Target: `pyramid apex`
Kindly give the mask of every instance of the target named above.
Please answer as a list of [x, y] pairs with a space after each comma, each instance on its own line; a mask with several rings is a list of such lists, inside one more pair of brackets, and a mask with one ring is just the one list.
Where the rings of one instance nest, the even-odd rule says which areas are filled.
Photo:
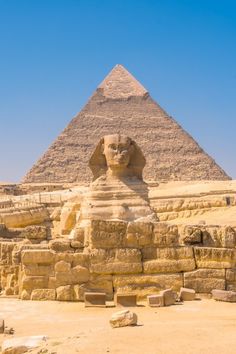
[[103, 89], [103, 95], [106, 97], [115, 99], [120, 98], [127, 98], [133, 96], [144, 96], [148, 91], [126, 70], [123, 65], [117, 63], [110, 72], [105, 78], [99, 86], [99, 88]]

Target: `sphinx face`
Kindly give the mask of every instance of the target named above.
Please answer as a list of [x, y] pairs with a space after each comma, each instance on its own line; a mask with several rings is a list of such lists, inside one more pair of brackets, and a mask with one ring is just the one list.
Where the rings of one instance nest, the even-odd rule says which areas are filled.
[[129, 137], [118, 135], [120, 134], [116, 134], [112, 135], [109, 135], [104, 137], [104, 141], [103, 152], [105, 156], [108, 168], [113, 169], [117, 169], [121, 170], [126, 168], [128, 166], [133, 150], [133, 148], [131, 140]]

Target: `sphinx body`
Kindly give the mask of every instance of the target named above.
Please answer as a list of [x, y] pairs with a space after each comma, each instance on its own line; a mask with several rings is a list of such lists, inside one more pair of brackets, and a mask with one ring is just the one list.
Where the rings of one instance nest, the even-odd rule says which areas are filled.
[[117, 134], [105, 136], [101, 139], [90, 160], [90, 167], [93, 173], [94, 179], [90, 186], [89, 190], [82, 203], [81, 208], [80, 221], [84, 223], [87, 221], [94, 219], [131, 221], [144, 219], [156, 221], [156, 216], [150, 206], [148, 199], [148, 187], [142, 178], [142, 172], [146, 162], [144, 157], [140, 149], [137, 145], [131, 138]]

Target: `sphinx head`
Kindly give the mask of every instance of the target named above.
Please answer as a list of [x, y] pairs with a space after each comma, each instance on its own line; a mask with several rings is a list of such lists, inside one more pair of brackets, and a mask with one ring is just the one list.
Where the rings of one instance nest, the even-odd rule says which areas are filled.
[[130, 138], [126, 136], [118, 134], [114, 134], [112, 135], [108, 135], [101, 139], [96, 148], [90, 160], [89, 165], [93, 173], [95, 179], [102, 175], [109, 173], [116, 177], [123, 176], [135, 176], [142, 179], [142, 171], [145, 165], [145, 159], [140, 149], [134, 141]]
[[108, 135], [104, 137], [104, 142], [101, 148], [106, 160], [107, 167], [113, 170], [120, 170], [124, 169], [128, 166], [133, 153], [134, 147], [130, 138], [126, 136], [118, 135], [120, 134], [116, 134], [114, 135]]

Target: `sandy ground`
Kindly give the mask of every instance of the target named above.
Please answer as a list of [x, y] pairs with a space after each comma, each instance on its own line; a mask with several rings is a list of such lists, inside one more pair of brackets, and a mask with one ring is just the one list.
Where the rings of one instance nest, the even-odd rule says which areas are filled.
[[[32, 353], [51, 353], [66, 354], [81, 353], [92, 354], [109, 353], [116, 354], [121, 353], [144, 354], [197, 354], [201, 353], [236, 354], [236, 304], [217, 302], [207, 299], [179, 304], [164, 308], [151, 308], [142, 306], [131, 309], [138, 314], [138, 326], [112, 329], [109, 324], [110, 315], [119, 309], [113, 307], [107, 308], [84, 308], [83, 303], [45, 302], [26, 302], [15, 299], [0, 299], [0, 316], [4, 318], [7, 326], [12, 326], [15, 330], [15, 337], [33, 335], [46, 335], [50, 338], [45, 349], [33, 351]], [[0, 342], [8, 338], [14, 336], [0, 335]]]

